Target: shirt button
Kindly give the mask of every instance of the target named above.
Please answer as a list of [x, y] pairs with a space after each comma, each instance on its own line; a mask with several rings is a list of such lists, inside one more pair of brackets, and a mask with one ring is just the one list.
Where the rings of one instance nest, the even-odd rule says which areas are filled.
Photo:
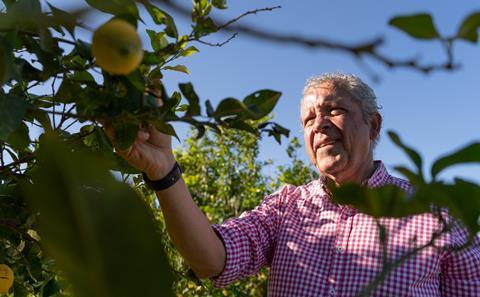
[[332, 288], [334, 287], [330, 288], [329, 293], [330, 296], [335, 296], [336, 292], [334, 288]]
[[341, 253], [345, 252], [344, 251], [343, 247], [339, 246], [337, 246], [336, 249], [337, 253], [341, 254]]

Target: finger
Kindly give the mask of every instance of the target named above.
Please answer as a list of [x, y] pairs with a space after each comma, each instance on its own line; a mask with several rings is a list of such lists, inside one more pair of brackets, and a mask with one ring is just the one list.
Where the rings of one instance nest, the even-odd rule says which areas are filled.
[[148, 142], [149, 142], [154, 145], [163, 148], [171, 148], [171, 136], [163, 133], [158, 130], [155, 126], [151, 125], [148, 128], [149, 138]]

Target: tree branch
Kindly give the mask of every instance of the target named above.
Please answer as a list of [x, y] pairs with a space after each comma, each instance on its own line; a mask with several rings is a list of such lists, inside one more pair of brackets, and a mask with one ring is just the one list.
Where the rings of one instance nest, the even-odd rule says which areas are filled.
[[[231, 25], [244, 16], [255, 13], [256, 11], [249, 11], [232, 20], [225, 22], [211, 16], [209, 17], [217, 24], [224, 23], [218, 27], [220, 31], [224, 31], [237, 33], [240, 32], [263, 41], [285, 44], [290, 44], [304, 47], [313, 48], [325, 49], [338, 51], [353, 55], [357, 59], [361, 60], [365, 57], [369, 57], [389, 68], [410, 68], [427, 74], [433, 71], [442, 70], [453, 70], [459, 68], [460, 65], [454, 64], [453, 57], [450, 50], [446, 50], [447, 58], [446, 62], [435, 64], [422, 64], [415, 58], [402, 60], [391, 58], [379, 52], [379, 47], [384, 44], [384, 39], [380, 37], [375, 38], [367, 42], [358, 44], [347, 44], [336, 41], [332, 41], [322, 38], [301, 37], [297, 34], [293, 35], [276, 33], [257, 29], [250, 26], [238, 25]], [[155, 2], [166, 6], [183, 16], [190, 18], [191, 12], [190, 10], [180, 5], [175, 0], [155, 0]], [[257, 11], [273, 10], [279, 7], [265, 8]], [[451, 48], [451, 39], [450, 44], [449, 48]]]

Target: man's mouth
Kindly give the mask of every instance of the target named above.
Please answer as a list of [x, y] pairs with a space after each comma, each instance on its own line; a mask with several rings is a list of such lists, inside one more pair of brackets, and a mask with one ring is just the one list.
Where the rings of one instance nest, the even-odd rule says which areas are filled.
[[318, 145], [317, 146], [315, 150], [315, 151], [323, 148], [329, 146], [336, 144], [337, 140], [327, 140], [329, 141], [324, 141], [322, 142]]
[[335, 144], [337, 142], [334, 140], [330, 141], [328, 141], [321, 144], [320, 144], [319, 148], [320, 148], [331, 145]]

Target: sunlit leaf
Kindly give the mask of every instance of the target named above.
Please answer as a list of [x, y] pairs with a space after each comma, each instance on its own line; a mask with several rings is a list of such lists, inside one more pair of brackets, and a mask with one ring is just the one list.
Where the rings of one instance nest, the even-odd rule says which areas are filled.
[[480, 163], [480, 143], [473, 143], [453, 153], [440, 158], [433, 163], [431, 170], [432, 178], [434, 178], [443, 170], [448, 167], [459, 164], [468, 163]]
[[180, 56], [182, 56], [187, 57], [192, 55], [200, 51], [196, 48], [197, 47], [191, 46], [181, 51]]
[[147, 29], [146, 31], [150, 38], [151, 44], [152, 47], [154, 51], [158, 51], [165, 48], [168, 44], [168, 42], [165, 36], [165, 33], [163, 32], [158, 32], [158, 33], [152, 30]]
[[415, 14], [417, 15], [399, 16], [395, 17], [390, 20], [389, 24], [403, 31], [408, 34], [412, 37], [420, 39], [429, 39], [438, 38], [439, 36], [432, 19], [431, 15], [427, 14]]
[[173, 66], [164, 66], [163, 69], [168, 70], [172, 70], [185, 73], [188, 74], [190, 74], [189, 71], [185, 65], [177, 65]]
[[227, 7], [227, 1], [225, 0], [212, 0], [212, 5], [217, 8], [220, 9], [226, 9]]
[[169, 36], [174, 38], [178, 38], [178, 34], [176, 26], [174, 21], [172, 17], [164, 11], [157, 7], [153, 5], [149, 4], [145, 4], [145, 6], [153, 21], [157, 24], [162, 24], [166, 26], [165, 31], [165, 33]]
[[461, 25], [458, 30], [456, 37], [459, 38], [475, 43], [478, 41], [478, 31], [480, 27], [480, 12], [474, 12], [464, 19]]

